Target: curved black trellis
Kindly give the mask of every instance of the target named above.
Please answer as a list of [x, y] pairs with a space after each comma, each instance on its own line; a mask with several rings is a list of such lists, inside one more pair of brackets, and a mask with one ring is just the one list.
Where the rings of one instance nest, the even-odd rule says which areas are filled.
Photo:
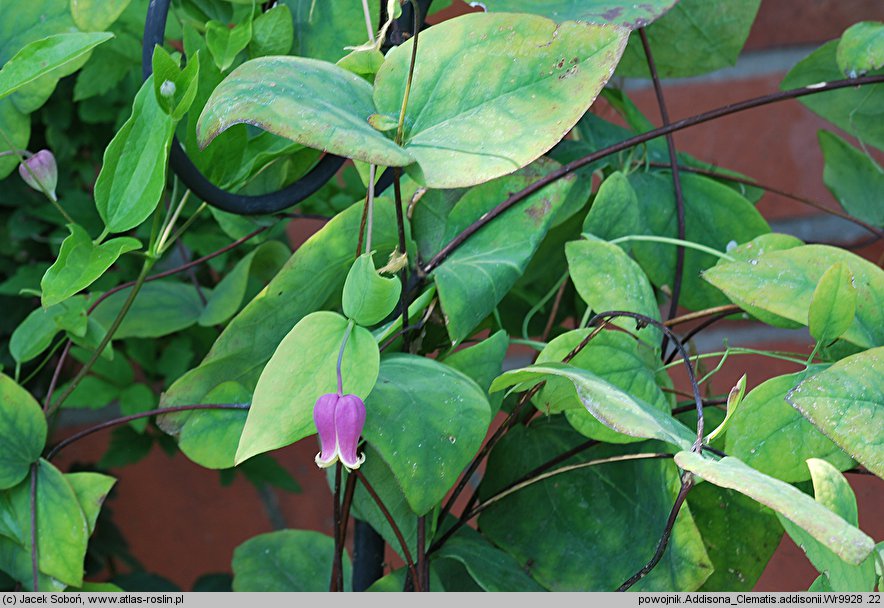
[[[234, 193], [220, 188], [208, 180], [189, 158], [176, 137], [173, 141], [170, 152], [170, 165], [175, 174], [193, 194], [208, 204], [222, 210], [239, 215], [255, 215], [275, 213], [299, 203], [315, 192], [330, 180], [342, 166], [346, 159], [332, 154], [325, 154], [315, 166], [302, 178], [280, 190], [262, 195], [246, 195]], [[171, 0], [150, 0], [146, 17], [142, 49], [142, 77], [146, 80], [152, 73], [151, 61], [154, 45], [163, 44], [169, 8]], [[407, 38], [411, 30], [412, 14], [410, 5], [404, 7], [401, 17], [396, 21], [390, 38], [393, 46]], [[378, 193], [392, 185], [393, 177], [391, 170], [386, 170], [375, 187]], [[432, 0], [420, 0], [422, 16], [426, 14]]]

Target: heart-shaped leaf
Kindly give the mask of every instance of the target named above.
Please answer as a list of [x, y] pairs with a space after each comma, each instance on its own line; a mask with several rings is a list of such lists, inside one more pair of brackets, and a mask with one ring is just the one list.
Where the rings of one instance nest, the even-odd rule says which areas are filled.
[[[237, 465], [254, 455], [291, 444], [316, 432], [313, 419], [313, 410], [316, 400], [322, 395], [335, 392], [337, 388], [336, 364], [348, 321], [339, 314], [325, 311], [309, 314], [298, 322], [281, 342], [263, 371], [256, 387], [244, 430], [240, 439], [235, 461]], [[343, 353], [342, 364], [343, 389], [345, 394], [353, 394], [365, 400], [378, 378], [379, 348], [372, 335], [362, 327], [356, 326], [352, 330]]]
[[481, 445], [491, 419], [491, 410], [484, 392], [468, 377], [448, 366], [426, 358], [403, 354], [389, 356], [382, 361], [377, 383], [366, 401], [367, 416], [363, 435], [384, 459], [403, 491], [413, 511], [420, 515], [426, 514], [442, 499]]

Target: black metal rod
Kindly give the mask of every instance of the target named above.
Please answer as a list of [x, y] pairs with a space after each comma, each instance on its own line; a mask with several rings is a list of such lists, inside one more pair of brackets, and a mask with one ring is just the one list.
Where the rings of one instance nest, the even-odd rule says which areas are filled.
[[[182, 182], [198, 198], [212, 206], [228, 212], [240, 215], [255, 215], [275, 213], [299, 203], [317, 191], [333, 177], [345, 162], [344, 158], [326, 153], [309, 173], [290, 185], [278, 191], [261, 195], [244, 195], [227, 191], [210, 182], [187, 156], [178, 139], [174, 138], [170, 153], [170, 166]], [[142, 51], [142, 75], [145, 80], [151, 75], [153, 50], [156, 44], [163, 45], [170, 0], [150, 0], [146, 17]], [[387, 170], [381, 177], [375, 191], [380, 192], [392, 183], [392, 174]]]
[[368, 523], [355, 518], [354, 531], [352, 586], [353, 591], [364, 591], [383, 576], [384, 572], [383, 565], [384, 561], [385, 541]]

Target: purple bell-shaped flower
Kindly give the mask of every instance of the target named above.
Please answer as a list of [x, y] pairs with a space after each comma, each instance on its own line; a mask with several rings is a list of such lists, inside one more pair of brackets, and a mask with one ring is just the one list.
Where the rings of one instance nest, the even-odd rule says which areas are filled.
[[352, 394], [342, 395], [333, 393], [320, 396], [314, 407], [314, 420], [319, 436], [321, 449], [314, 459], [320, 468], [327, 468], [339, 460], [349, 470], [358, 469], [365, 460], [365, 456], [357, 453], [358, 442], [363, 428], [366, 416], [366, 408], [361, 399]]
[[56, 191], [58, 173], [56, 161], [51, 151], [45, 149], [37, 152], [24, 160], [19, 166], [19, 172], [22, 179], [33, 189], [42, 192], [44, 191], [50, 195], [53, 200], [56, 200], [55, 189]]

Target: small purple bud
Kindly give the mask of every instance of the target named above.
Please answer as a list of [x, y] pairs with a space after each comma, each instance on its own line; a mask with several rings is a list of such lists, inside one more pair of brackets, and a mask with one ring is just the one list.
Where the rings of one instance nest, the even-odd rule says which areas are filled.
[[338, 452], [340, 460], [345, 467], [350, 470], [359, 468], [365, 459], [364, 455], [357, 455], [357, 447], [366, 417], [366, 409], [363, 401], [354, 395], [350, 394], [340, 398], [335, 413], [335, 427], [337, 435]]
[[313, 410], [314, 421], [319, 435], [321, 450], [315, 457], [316, 464], [321, 468], [327, 468], [336, 462], [338, 458], [337, 447], [337, 436], [335, 428], [335, 411], [340, 397], [336, 394], [326, 394], [318, 398]]
[[19, 166], [19, 172], [21, 177], [29, 186], [35, 190], [48, 192], [54, 201], [56, 197], [55, 191], [57, 183], [57, 165], [53, 154], [48, 150], [43, 149], [23, 161]]

